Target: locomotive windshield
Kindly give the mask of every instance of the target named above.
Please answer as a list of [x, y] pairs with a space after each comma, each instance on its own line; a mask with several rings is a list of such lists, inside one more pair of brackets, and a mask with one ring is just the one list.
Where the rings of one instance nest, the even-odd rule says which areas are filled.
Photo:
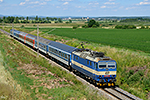
[[99, 65], [100, 70], [102, 68], [106, 68], [106, 62], [100, 62]]
[[108, 68], [115, 68], [115, 62], [108, 62]]
[[99, 69], [108, 68], [115, 68], [116, 66], [115, 67], [115, 62], [99, 62]]

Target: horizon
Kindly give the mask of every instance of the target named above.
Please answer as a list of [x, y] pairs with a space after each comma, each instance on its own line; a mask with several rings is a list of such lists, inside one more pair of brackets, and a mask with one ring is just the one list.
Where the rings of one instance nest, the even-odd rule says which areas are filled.
[[7, 0], [0, 0], [0, 9], [2, 9], [0, 12], [1, 15], [8, 16], [12, 15], [27, 16], [55, 16], [59, 17], [59, 16], [63, 17], [64, 16], [83, 17], [126, 17], [146, 17], [150, 16], [150, 10], [149, 12], [150, 6], [150, 0], [142, 0], [130, 1], [130, 2], [123, 0], [15, 0], [11, 1]]

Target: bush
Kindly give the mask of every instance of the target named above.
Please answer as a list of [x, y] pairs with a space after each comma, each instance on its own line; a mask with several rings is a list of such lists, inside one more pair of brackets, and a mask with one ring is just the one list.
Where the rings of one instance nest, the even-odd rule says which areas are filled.
[[58, 23], [58, 21], [55, 21], [55, 23]]
[[70, 23], [68, 22], [67, 20], [66, 24]]
[[140, 76], [139, 72], [136, 73], [130, 77], [129, 78], [127, 81], [127, 84], [130, 84], [128, 85], [133, 84], [139, 81], [141, 77]]
[[82, 28], [88, 28], [88, 26], [87, 25], [83, 25]]
[[95, 25], [93, 25], [92, 28], [97, 28], [97, 26]]
[[73, 26], [73, 29], [77, 29], [77, 26]]
[[24, 26], [25, 25], [21, 25], [22, 29]]
[[136, 26], [132, 25], [116, 25], [115, 28], [118, 29], [136, 29]]
[[143, 26], [141, 26], [141, 29], [145, 29], [145, 27]]

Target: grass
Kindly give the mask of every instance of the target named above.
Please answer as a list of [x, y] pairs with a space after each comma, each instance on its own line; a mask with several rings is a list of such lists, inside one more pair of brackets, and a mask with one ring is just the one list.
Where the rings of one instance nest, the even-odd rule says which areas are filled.
[[[105, 55], [110, 57], [116, 60], [117, 62], [118, 67], [117, 68], [117, 80], [116, 84], [120, 86], [123, 89], [131, 93], [132, 94], [137, 96], [145, 100], [148, 99], [148, 95], [150, 92], [150, 78], [149, 80], [150, 74], [150, 58], [149, 53], [145, 53], [139, 50], [134, 48], [133, 51], [130, 47], [130, 49], [127, 49], [127, 47], [119, 46], [121, 48], [117, 48], [110, 46], [103, 45], [101, 43], [97, 43], [91, 42], [88, 41], [88, 43], [84, 43], [85, 48], [87, 48], [91, 49], [95, 51], [101, 51], [105, 53]], [[83, 41], [81, 41], [86, 34], [88, 34], [89, 33], [86, 31], [92, 32], [91, 33], [96, 31], [97, 32], [101, 30], [106, 32], [106, 34], [102, 33], [105, 35], [103, 36], [109, 36], [108, 34], [111, 34], [110, 31], [115, 32], [117, 31], [122, 33], [117, 33], [118, 34], [122, 34], [126, 35], [125, 32], [130, 32], [131, 36], [133, 36], [135, 35], [134, 31], [135, 32], [140, 31], [139, 33], [135, 33], [138, 34], [142, 34], [142, 32], [146, 32], [150, 30], [113, 30], [95, 29], [86, 29], [77, 30], [67, 29], [56, 29], [56, 31], [52, 32], [57, 34], [61, 33], [62, 36], [55, 36], [57, 35], [51, 34], [45, 34], [43, 37], [51, 40], [63, 42], [65, 44], [76, 47], [81, 48], [81, 47], [79, 44]], [[73, 34], [78, 31], [81, 34], [77, 33], [76, 33], [78, 38], [80, 35], [81, 40], [79, 40], [72, 37], [76, 36]], [[149, 39], [147, 38], [146, 37], [144, 41], [146, 41]], [[90, 35], [92, 39], [94, 36]], [[22, 29], [25, 31], [28, 29]], [[129, 40], [132, 40], [132, 38], [129, 38]], [[111, 43], [109, 45], [112, 43], [109, 40], [108, 43], [110, 42]], [[37, 32], [33, 33], [31, 34], [37, 34], [35, 33]], [[143, 33], [146, 34], [148, 35], [148, 33]], [[42, 32], [42, 28], [40, 31]], [[70, 32], [70, 34], [68, 33], [66, 32]], [[63, 36], [67, 36], [65, 37], [61, 37]], [[141, 39], [139, 39], [139, 41], [142, 40]], [[33, 28], [32, 32], [34, 30]], [[116, 34], [115, 33], [111, 33], [114, 34]], [[112, 37], [114, 36], [112, 35], [111, 35]], [[148, 48], [150, 47], [148, 46], [147, 46]], [[67, 38], [70, 37], [72, 38]]]
[[[101, 51], [105, 53], [105, 55], [110, 57], [116, 60], [117, 62], [117, 80], [116, 84], [120, 86], [123, 89], [145, 100], [147, 100], [150, 93], [150, 57], [150, 53], [143, 53], [148, 51], [144, 51], [139, 50], [136, 48], [133, 49], [129, 47], [120, 46], [116, 44], [117, 45], [107, 46], [102, 44], [104, 43], [87, 41], [89, 43], [84, 43], [85, 48], [87, 48], [91, 49], [95, 51]], [[112, 42], [116, 42], [115, 39], [119, 37], [119, 36], [126, 39], [122, 39], [124, 40], [127, 39], [127, 41], [131, 41], [131, 39], [133, 43], [136, 43], [132, 40], [138, 41], [138, 40], [142, 42], [142, 39], [140, 39], [140, 34], [146, 34], [146, 36], [149, 36], [150, 35], [146, 32], [149, 32], [149, 30], [115, 30], [95, 29], [79, 29], [75, 30], [71, 29], [57, 29], [51, 33], [55, 33], [62, 36], [57, 36], [54, 34], [44, 34], [43, 30], [44, 31], [48, 32], [46, 31], [52, 30], [48, 28], [42, 28], [44, 29], [40, 29], [41, 34], [43, 37], [51, 40], [63, 42], [65, 44], [76, 47], [81, 48], [81, 46], [79, 45], [84, 39], [86, 42], [86, 39], [84, 38], [88, 32], [89, 30], [89, 33], [98, 34], [98, 32], [100, 31], [103, 33], [99, 33], [99, 34], [103, 34], [108, 41], [108, 45], [110, 45], [114, 43]], [[25, 32], [28, 32], [35, 35], [36, 33], [35, 29], [33, 28], [32, 27], [30, 31], [29, 30], [30, 28], [20, 28], [22, 29], [17, 28]], [[110, 37], [110, 33], [112, 38], [114, 33], [117, 37], [115, 37], [114, 36], [114, 41], [110, 42], [111, 38]], [[144, 39], [143, 37], [143, 41], [147, 41], [148, 39], [148, 37], [143, 36], [141, 36], [146, 38]], [[126, 35], [130, 33], [131, 36], [127, 37], [122, 37], [122, 35], [124, 36], [128, 36]], [[143, 45], [147, 45], [148, 50], [149, 50], [149, 45], [143, 43]], [[137, 40], [131, 38], [135, 37], [134, 36], [138, 37]], [[75, 37], [79, 38], [78, 37], [80, 36], [80, 40], [73, 38]], [[88, 35], [92, 38], [94, 38], [94, 35]], [[57, 71], [60, 76], [63, 74], [58, 71]], [[75, 83], [80, 84], [80, 81], [79, 83], [76, 81], [72, 81]], [[80, 32], [75, 34], [74, 35], [75, 32]], [[109, 39], [107, 39], [107, 36], [109, 36]], [[96, 41], [97, 38], [95, 38], [95, 41]], [[67, 75], [66, 78], [67, 76], [69, 80], [69, 78]], [[133, 33], [136, 32], [138, 33]], [[144, 32], [146, 33], [141, 33]], [[112, 47], [115, 46], [117, 47]], [[120, 48], [115, 48], [118, 47]], [[129, 48], [131, 49], [126, 49]], [[116, 31], [116, 35], [115, 33]]]
[[148, 29], [141, 30], [133, 29], [124, 30], [112, 29], [92, 29], [94, 28], [88, 29], [78, 29], [72, 30], [74, 29], [59, 28], [50, 33], [51, 34], [60, 35], [58, 36], [63, 36], [71, 38], [75, 38], [80, 40], [85, 41], [97, 43], [101, 43], [101, 44], [113, 46], [118, 47], [130, 49], [135, 50], [137, 50], [150, 53], [150, 46], [149, 48], [150, 43], [149, 39], [150, 35], [150, 30]]
[[[21, 95], [27, 99], [48, 99], [50, 98], [55, 100], [60, 99], [84, 99], [82, 98], [89, 99], [93, 99], [91, 98], [100, 99], [105, 99], [105, 98], [98, 96], [97, 93], [89, 92], [88, 86], [84, 85], [79, 81], [72, 75], [67, 73], [60, 68], [55, 66], [50, 65], [50, 63], [45, 59], [41, 57], [37, 58], [36, 57], [36, 53], [32, 52], [25, 47], [14, 40], [9, 38], [4, 35], [1, 34], [0, 38], [0, 50], [4, 56], [4, 61], [7, 65], [8, 66], [4, 65], [6, 70], [7, 69], [10, 73], [13, 78], [21, 87], [26, 94]], [[20, 94], [22, 93], [21, 91]], [[18, 94], [13, 94], [16, 95]], [[91, 96], [88, 95], [90, 94]], [[19, 98], [22, 99], [24, 98]]]

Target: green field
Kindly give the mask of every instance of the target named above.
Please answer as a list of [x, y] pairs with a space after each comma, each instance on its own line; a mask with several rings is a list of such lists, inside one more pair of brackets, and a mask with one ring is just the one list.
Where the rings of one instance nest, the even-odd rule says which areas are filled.
[[[76, 38], [80, 40], [85, 41], [99, 43], [106, 45], [107, 45], [124, 48], [140, 51], [141, 51], [145, 52], [150, 53], [150, 30], [146, 29], [130, 29], [126, 30], [125, 28], [124, 30], [118, 29], [92, 29], [94, 28], [86, 29], [75, 29], [75, 30], [68, 28], [57, 28], [56, 30], [48, 34], [55, 34], [60, 36], [64, 36], [72, 38]], [[46, 30], [46, 28], [44, 32], [48, 32]]]

